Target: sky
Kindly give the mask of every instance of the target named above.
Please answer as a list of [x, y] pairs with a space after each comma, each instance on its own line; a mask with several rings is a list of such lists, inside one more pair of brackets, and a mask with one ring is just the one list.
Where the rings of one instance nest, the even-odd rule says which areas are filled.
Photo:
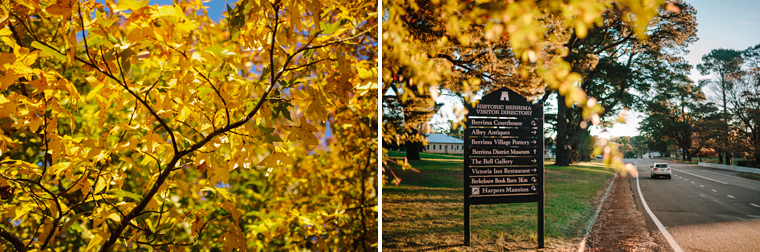
[[[760, 0], [725, 0], [721, 1], [711, 0], [686, 0], [685, 2], [693, 6], [697, 11], [697, 33], [698, 41], [688, 47], [689, 53], [684, 57], [693, 67], [690, 77], [697, 84], [699, 80], [711, 78], [711, 76], [702, 76], [696, 68], [697, 64], [702, 63], [701, 57], [712, 50], [721, 48], [728, 49], [743, 50], [760, 43]], [[641, 112], [631, 111], [625, 114], [627, 122], [623, 124], [616, 124], [605, 132], [597, 127], [592, 127], [591, 133], [595, 135], [601, 134], [607, 137], [626, 136], [634, 136], [639, 134], [637, 128], [644, 116]], [[450, 110], [456, 105], [448, 104], [441, 109], [440, 114], [435, 116], [433, 120], [442, 120], [437, 118], [451, 117], [446, 110]], [[439, 102], [449, 102], [453, 99], [439, 98]]]
[[[238, 0], [212, 0], [210, 1], [206, 0], [203, 4], [204, 6], [209, 7], [207, 10], [210, 18], [215, 21], [219, 22], [218, 21], [223, 18], [222, 12], [226, 11], [226, 4], [229, 4], [232, 8], [237, 1]], [[173, 1], [171, 0], [149, 0], [150, 5], [156, 4], [161, 5], [172, 5]]]

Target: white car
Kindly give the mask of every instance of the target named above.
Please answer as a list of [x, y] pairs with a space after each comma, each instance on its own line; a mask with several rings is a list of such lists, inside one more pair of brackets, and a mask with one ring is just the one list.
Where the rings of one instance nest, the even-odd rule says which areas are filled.
[[651, 167], [650, 165], [651, 171], [651, 178], [654, 178], [658, 176], [664, 176], [668, 178], [669, 179], [671, 179], [671, 170], [668, 164], [666, 163], [654, 163]]

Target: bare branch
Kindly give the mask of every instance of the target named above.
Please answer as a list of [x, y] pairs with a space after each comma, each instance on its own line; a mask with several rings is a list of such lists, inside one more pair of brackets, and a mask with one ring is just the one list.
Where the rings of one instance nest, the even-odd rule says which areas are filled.
[[[227, 107], [227, 103], [225, 99], [222, 96], [219, 90], [213, 84], [210, 80], [209, 78], [199, 71], [193, 65], [193, 69], [202, 77], [206, 80], [217, 95], [221, 100], [223, 103], [227, 118], [227, 124], [228, 126], [231, 120], [231, 119], [229, 111]], [[221, 89], [221, 85], [220, 83], [220, 87]]]

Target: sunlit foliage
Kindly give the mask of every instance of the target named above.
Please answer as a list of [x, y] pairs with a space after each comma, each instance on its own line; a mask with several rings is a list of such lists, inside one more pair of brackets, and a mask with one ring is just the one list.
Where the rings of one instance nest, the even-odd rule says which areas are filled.
[[[416, 96], [434, 100], [438, 95], [439, 88], [446, 88], [464, 97], [465, 102], [472, 102], [477, 93], [485, 86], [496, 84], [509, 87], [526, 96], [533, 97], [543, 93], [546, 87], [565, 97], [563, 106], [576, 106], [583, 109], [582, 118], [595, 124], [599, 122], [597, 114], [603, 111], [595, 99], [590, 99], [579, 85], [582, 81], [579, 73], [573, 72], [571, 64], [564, 59], [569, 53], [567, 43], [572, 38], [585, 38], [592, 27], [603, 25], [603, 14], [610, 9], [624, 11], [625, 15], [619, 20], [632, 30], [631, 36], [641, 40], [646, 39], [650, 21], [658, 15], [658, 8], [677, 9], [678, 7], [664, 1], [636, 0], [606, 1], [586, 0], [572, 1], [502, 1], [407, 0], [403, 1], [383, 1], [383, 64], [381, 93], [386, 94], [388, 90], [397, 89], [402, 101]], [[618, 156], [613, 148], [603, 148], [599, 147], [598, 153], [610, 157]], [[405, 141], [409, 140], [394, 134], [384, 134], [384, 141]], [[622, 166], [620, 159], [605, 158], [607, 162]], [[393, 125], [384, 124], [383, 130], [393, 131]]]
[[200, 0], [175, 1], [171, 6], [148, 5], [148, 1], [130, 0], [81, 1], [67, 0], [28, 1], [1, 0], [0, 15], [0, 185], [4, 202], [0, 208], [0, 239], [5, 249], [70, 251], [149, 250], [227, 251], [268, 250], [372, 250], [377, 247], [377, 102], [377, 1], [279, 1], [242, 0], [228, 7], [221, 22], [211, 20]]

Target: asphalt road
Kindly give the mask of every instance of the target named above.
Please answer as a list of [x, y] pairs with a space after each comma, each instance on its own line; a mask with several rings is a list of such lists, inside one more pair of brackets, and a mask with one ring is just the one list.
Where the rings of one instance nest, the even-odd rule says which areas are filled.
[[659, 220], [675, 242], [684, 251], [760, 251], [760, 182], [739, 177], [734, 172], [702, 167], [695, 165], [668, 162], [673, 170], [672, 179], [660, 178], [654, 179], [650, 178], [650, 166], [655, 162], [665, 162], [664, 160], [648, 159], [626, 159], [626, 163], [634, 163], [638, 172], [638, 185], [635, 176], [629, 176], [630, 182], [639, 211], [647, 218], [647, 226], [660, 243], [668, 247], [668, 237], [659, 230], [656, 223], [643, 206], [639, 190], [651, 212]]

